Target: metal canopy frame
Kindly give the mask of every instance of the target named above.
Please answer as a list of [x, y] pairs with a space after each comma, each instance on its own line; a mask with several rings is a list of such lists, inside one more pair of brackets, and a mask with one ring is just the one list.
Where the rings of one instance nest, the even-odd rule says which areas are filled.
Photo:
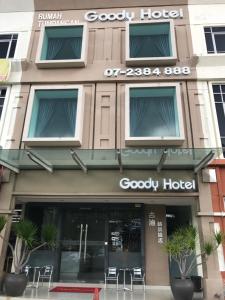
[[53, 173], [53, 168], [52, 164], [48, 161], [32, 150], [26, 150], [26, 153], [30, 160], [32, 160], [32, 161], [40, 166], [41, 166], [48, 171], [48, 172]]
[[117, 150], [117, 158], [119, 166], [120, 173], [124, 172], [123, 171], [122, 159], [121, 154], [121, 152], [118, 148]]
[[12, 171], [13, 171], [13, 172], [18, 174], [20, 171], [19, 172], [19, 168], [16, 167], [11, 164], [5, 160], [1, 159], [0, 160], [0, 165], [1, 165], [6, 168]]
[[167, 149], [164, 149], [163, 153], [162, 153], [161, 157], [157, 166], [157, 172], [160, 172], [161, 171], [165, 161], [167, 157], [168, 153]]
[[213, 158], [215, 154], [212, 150], [196, 165], [194, 169], [194, 173], [196, 173], [201, 169], [205, 167]]
[[204, 149], [168, 148], [158, 148], [112, 149], [76, 149], [69, 147], [63, 148], [59, 148], [41, 148], [29, 149], [0, 149], [0, 165], [18, 174], [22, 170], [29, 170], [43, 168], [52, 174], [54, 170], [81, 169], [85, 174], [90, 170], [97, 170], [106, 169], [110, 170], [118, 169], [121, 173], [127, 169], [141, 170], [142, 169], [150, 169], [159, 172], [163, 170], [191, 170], [196, 173], [203, 168], [205, 168], [214, 157], [220, 157], [222, 150], [220, 149]]
[[70, 152], [73, 159], [80, 167], [84, 172], [85, 173], [87, 173], [88, 170], [86, 165], [84, 163], [80, 158], [75, 150], [71, 149]]

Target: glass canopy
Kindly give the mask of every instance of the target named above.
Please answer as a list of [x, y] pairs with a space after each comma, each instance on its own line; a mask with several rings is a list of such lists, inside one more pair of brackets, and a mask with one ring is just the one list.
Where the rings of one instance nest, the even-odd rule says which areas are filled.
[[54, 170], [81, 169], [85, 172], [96, 169], [120, 169], [121, 172], [124, 169], [154, 169], [158, 171], [162, 170], [192, 170], [196, 172], [207, 165], [212, 159], [221, 155], [222, 153], [222, 149], [195, 148], [137, 148], [115, 149], [86, 149], [64, 148], [34, 148], [30, 149], [23, 149], [19, 150], [9, 149], [0, 149], [0, 165], [1, 165], [17, 173], [21, 170], [41, 169], [45, 169], [52, 173]]

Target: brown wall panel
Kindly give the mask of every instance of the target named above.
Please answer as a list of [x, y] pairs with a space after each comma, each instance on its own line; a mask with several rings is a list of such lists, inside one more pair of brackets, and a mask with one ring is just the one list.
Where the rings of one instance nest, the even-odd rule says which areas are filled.
[[96, 97], [95, 114], [95, 124], [94, 133], [95, 131], [94, 140], [94, 148], [115, 148], [115, 126], [116, 96], [116, 84], [98, 84], [97, 87]]
[[121, 40], [122, 32], [121, 34], [122, 29], [120, 28], [113, 28], [112, 31], [112, 60], [115, 61], [121, 61], [122, 48], [121, 47]]
[[93, 142], [93, 137], [94, 117], [94, 104], [95, 90], [95, 86], [92, 84], [88, 85], [85, 85], [84, 88], [85, 97], [84, 110], [83, 129], [82, 148], [87, 149], [92, 148]]
[[95, 37], [96, 31], [95, 29], [91, 29], [90, 31], [89, 29], [88, 46], [88, 55], [87, 62], [88, 64], [92, 64], [94, 60], [94, 55], [95, 51], [94, 53], [95, 45]]
[[116, 130], [117, 134], [117, 148], [125, 148], [125, 85], [119, 84], [117, 90], [117, 126]]
[[194, 82], [190, 82], [189, 84], [188, 82], [188, 93], [190, 109], [190, 117], [192, 126], [193, 138], [193, 147], [202, 148], [204, 148], [205, 142], [206, 139], [207, 141], [207, 133], [203, 131], [203, 126], [202, 122], [205, 108], [205, 102], [204, 104], [203, 94], [198, 92], [196, 85]]
[[125, 64], [125, 29], [124, 29], [122, 30], [121, 31], [121, 64]]
[[112, 44], [113, 38], [112, 40], [113, 35], [112, 37], [113, 29], [111, 28], [106, 28], [105, 30], [105, 34], [104, 39], [105, 37], [104, 46], [104, 60], [109, 61], [113, 60], [112, 59]]
[[94, 56], [94, 60], [98, 61], [99, 60], [104, 60], [104, 51], [105, 35], [105, 29], [101, 29], [103, 28], [96, 30], [95, 39], [95, 43]]
[[183, 117], [184, 131], [185, 137], [185, 141], [183, 145], [183, 147], [188, 148], [192, 148], [193, 146], [191, 130], [191, 122], [189, 112], [188, 91], [187, 93], [187, 83], [185, 82], [184, 81], [181, 85], [181, 97], [182, 101]]
[[14, 121], [14, 115], [16, 116], [15, 121], [11, 123], [11, 127], [10, 125], [9, 130], [10, 131], [8, 135], [12, 138], [8, 141], [11, 143], [11, 147], [12, 149], [16, 149], [20, 148], [20, 145], [22, 137], [24, 123], [26, 111], [28, 100], [29, 90], [30, 86], [26, 85], [25, 85], [23, 86], [22, 86], [19, 94], [15, 96], [14, 100], [14, 104], [10, 113], [10, 119]]
[[187, 39], [187, 29], [185, 25], [181, 25], [183, 26], [175, 26], [176, 41], [177, 51], [178, 61], [181, 62], [185, 62], [186, 60], [190, 59], [189, 46]]
[[[169, 285], [169, 275], [168, 256], [163, 246], [163, 244], [158, 242], [158, 222], [162, 222], [163, 243], [167, 238], [166, 223], [166, 213], [165, 206], [153, 206], [147, 205], [145, 208], [145, 253], [149, 255], [145, 256], [146, 284], [157, 285]], [[155, 226], [149, 226], [149, 214], [152, 213], [155, 215]]]

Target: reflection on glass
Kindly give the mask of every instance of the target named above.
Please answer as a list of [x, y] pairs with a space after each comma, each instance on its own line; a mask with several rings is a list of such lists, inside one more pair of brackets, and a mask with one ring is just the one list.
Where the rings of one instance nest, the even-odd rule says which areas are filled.
[[132, 218], [130, 219], [114, 219], [109, 220], [109, 251], [116, 252], [139, 252], [141, 249], [141, 219], [139, 218]]

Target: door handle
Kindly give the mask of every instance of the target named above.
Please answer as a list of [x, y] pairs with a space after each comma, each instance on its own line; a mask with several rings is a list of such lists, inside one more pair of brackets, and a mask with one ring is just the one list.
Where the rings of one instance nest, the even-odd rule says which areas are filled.
[[80, 224], [80, 236], [79, 251], [79, 260], [81, 257], [82, 243], [83, 228], [83, 224]]
[[88, 228], [88, 224], [86, 224], [85, 231], [85, 237], [84, 252], [84, 261], [86, 261], [86, 256], [87, 242], [87, 238]]

